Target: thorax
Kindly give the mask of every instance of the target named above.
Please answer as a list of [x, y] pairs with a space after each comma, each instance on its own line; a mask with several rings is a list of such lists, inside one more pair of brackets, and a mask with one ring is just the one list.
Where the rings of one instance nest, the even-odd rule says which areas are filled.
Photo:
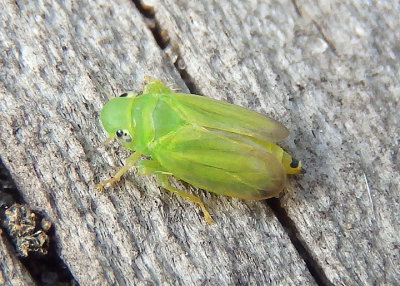
[[187, 123], [182, 117], [180, 113], [175, 110], [168, 101], [164, 100], [169, 94], [144, 94], [136, 97], [132, 112], [134, 135], [135, 144], [137, 148], [136, 150], [150, 156], [152, 155], [152, 147], [158, 140], [176, 130]]

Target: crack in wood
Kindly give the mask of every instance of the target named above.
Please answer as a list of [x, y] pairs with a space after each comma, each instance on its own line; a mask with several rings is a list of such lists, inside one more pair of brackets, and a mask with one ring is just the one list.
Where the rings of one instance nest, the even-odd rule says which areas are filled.
[[155, 12], [152, 6], [147, 6], [143, 4], [140, 0], [132, 0], [132, 1], [138, 10], [143, 16], [145, 19], [145, 23], [152, 33], [159, 47], [164, 51], [169, 44], [169, 38], [166, 30], [161, 29], [161, 28], [155, 17]]
[[279, 199], [275, 198], [271, 198], [266, 201], [268, 205], [273, 211], [278, 220], [283, 227], [285, 231], [288, 235], [292, 243], [297, 251], [299, 255], [305, 262], [306, 266], [318, 285], [323, 286], [333, 286], [334, 284], [328, 279], [323, 270], [323, 268], [313, 257], [307, 245], [298, 237], [299, 233], [295, 224], [291, 218], [288, 215], [285, 209], [281, 205]]
[[[18, 257], [21, 263], [29, 273], [34, 281], [39, 285], [54, 285], [59, 283], [69, 285], [78, 285], [78, 284], [67, 266], [58, 254], [55, 238], [55, 232], [54, 228], [51, 228], [48, 233], [50, 240], [50, 245], [45, 255], [41, 255], [33, 253], [25, 257], [18, 255], [14, 245], [15, 256]], [[13, 204], [18, 202], [28, 208], [28, 206], [23, 201], [22, 197], [13, 180], [10, 174], [0, 159], [0, 201], [1, 215], [0, 219], [3, 220], [3, 212]], [[12, 239], [6, 229], [4, 229], [2, 224], [0, 224], [1, 228], [3, 231], [3, 238], [4, 236], [11, 245]], [[37, 212], [35, 212], [36, 216], [41, 217]]]
[[[146, 20], [147, 27], [149, 28], [153, 35], [156, 42], [161, 49], [165, 51], [170, 45], [170, 39], [168, 33], [166, 29], [162, 29], [160, 25], [155, 16], [155, 12], [153, 7], [144, 5], [140, 0], [132, 0], [139, 12], [143, 15]], [[191, 76], [187, 72], [185, 68], [185, 63], [179, 52], [179, 48], [174, 46], [172, 54], [173, 54], [173, 57], [169, 56], [172, 62], [191, 93], [194, 94], [200, 94], [194, 83]]]

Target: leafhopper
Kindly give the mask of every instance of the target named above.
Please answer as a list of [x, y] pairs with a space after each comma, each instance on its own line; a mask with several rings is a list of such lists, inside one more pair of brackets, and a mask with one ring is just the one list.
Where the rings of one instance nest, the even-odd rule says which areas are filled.
[[[122, 145], [134, 152], [127, 160], [125, 165], [110, 179], [100, 182], [97, 186], [100, 190], [107, 184], [120, 180], [121, 176], [131, 167], [136, 165], [140, 174], [155, 174], [163, 188], [186, 198], [199, 205], [203, 212], [206, 222], [211, 223], [212, 219], [200, 198], [170, 185], [168, 177], [172, 175], [199, 188], [222, 195], [244, 199], [259, 200], [277, 196], [285, 186], [287, 174], [295, 174], [301, 172], [301, 163], [274, 143], [287, 137], [289, 133], [287, 128], [275, 120], [245, 108], [225, 102], [197, 95], [174, 92], [158, 80], [147, 77], [147, 82], [141, 95], [130, 92], [112, 99], [104, 105], [100, 115], [102, 125], [111, 138], [117, 138]], [[149, 159], [140, 158], [145, 154]]]

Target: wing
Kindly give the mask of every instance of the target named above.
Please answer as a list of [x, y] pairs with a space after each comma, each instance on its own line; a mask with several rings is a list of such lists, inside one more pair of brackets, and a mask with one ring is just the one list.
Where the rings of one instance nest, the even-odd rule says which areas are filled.
[[187, 122], [205, 127], [226, 131], [249, 136], [266, 141], [276, 142], [282, 140], [288, 136], [289, 132], [285, 126], [273, 119], [269, 118], [254, 111], [235, 105], [225, 102], [197, 95], [177, 93], [162, 96], [162, 99], [169, 103], [171, 107], [181, 113]]
[[223, 195], [248, 199], [263, 199], [277, 195], [284, 188], [286, 176], [283, 166], [273, 155], [259, 145], [254, 145], [229, 138], [220, 133], [198, 126], [188, 125], [158, 140], [153, 147], [153, 156], [164, 168], [180, 179], [205, 190]]

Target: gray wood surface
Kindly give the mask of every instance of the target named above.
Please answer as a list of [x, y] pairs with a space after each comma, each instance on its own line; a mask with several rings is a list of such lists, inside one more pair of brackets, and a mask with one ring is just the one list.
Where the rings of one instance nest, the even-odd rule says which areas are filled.
[[17, 257], [16, 253], [14, 248], [4, 236], [2, 230], [0, 230], [0, 285], [8, 286], [17, 285], [25, 286], [26, 285], [35, 285], [35, 283], [28, 271]]
[[[399, 77], [400, 42], [399, 1], [385, 1], [378, 4], [368, 4], [364, 1], [231, 1], [211, 1], [201, 5], [192, 1], [154, 1], [145, 2], [154, 6], [161, 27], [168, 30], [172, 43], [179, 43], [179, 50], [195, 85], [201, 93], [222, 98], [230, 97], [236, 103], [264, 111], [285, 123], [292, 132], [291, 137], [282, 144], [303, 161], [308, 174], [293, 179], [282, 199], [282, 204], [297, 228], [302, 241], [323, 270], [329, 281], [336, 285], [394, 285], [400, 282], [400, 247], [398, 238], [400, 233], [400, 203], [399, 140], [400, 136], [399, 107], [400, 92]], [[175, 16], [184, 14], [185, 18]]]
[[170, 60], [158, 46], [134, 5], [126, 0], [112, 3], [64, 3], [50, 2], [46, 5], [23, 2], [3, 4], [2, 22], [1, 117], [1, 154], [24, 198], [32, 207], [45, 213], [54, 225], [60, 255], [80, 285], [176, 284], [180, 285], [260, 283], [287, 284], [313, 284], [313, 279], [277, 219], [263, 203], [244, 202], [201, 193], [217, 222], [214, 226], [205, 226], [197, 206], [159, 189], [152, 177], [135, 176], [133, 171], [120, 183], [103, 193], [96, 190], [93, 184], [115, 172], [108, 165], [120, 166], [129, 153], [113, 144], [110, 149], [100, 146], [104, 136], [97, 114], [107, 99], [106, 93], [119, 94], [128, 89], [141, 90], [145, 74], [161, 78], [173, 86], [187, 90]]
[[[205, 226], [198, 207], [159, 188], [153, 177], [140, 176], [133, 170], [119, 183], [103, 192], [96, 191], [93, 184], [113, 173], [130, 153], [116, 144], [100, 145], [105, 136], [98, 119], [98, 113], [110, 93], [113, 97], [127, 90], [141, 91], [144, 75], [154, 76], [183, 91], [189, 91], [181, 77], [185, 78], [192, 91], [211, 97], [224, 99], [269, 115], [281, 121], [291, 130], [291, 136], [280, 144], [302, 161], [307, 171], [304, 175], [292, 176], [280, 202], [296, 229], [296, 234], [322, 273], [312, 274], [324, 278], [318, 284], [353, 285], [393, 285], [400, 280], [399, 209], [399, 115], [399, 4], [390, 2], [367, 6], [364, 2], [264, 1], [153, 1], [144, 3], [153, 7], [160, 31], [166, 31], [171, 41], [164, 51], [157, 44], [144, 17], [131, 1], [120, 1], [61, 2], [3, 1], [0, 6], [0, 154], [24, 198], [33, 209], [43, 211], [54, 225], [59, 254], [80, 285], [153, 285], [236, 285], [240, 284], [279, 285], [313, 285], [315, 280], [285, 230], [267, 204], [223, 197], [190, 189], [201, 196], [216, 221], [212, 226]], [[180, 75], [174, 64], [177, 54], [182, 58], [177, 65], [186, 69]]]

